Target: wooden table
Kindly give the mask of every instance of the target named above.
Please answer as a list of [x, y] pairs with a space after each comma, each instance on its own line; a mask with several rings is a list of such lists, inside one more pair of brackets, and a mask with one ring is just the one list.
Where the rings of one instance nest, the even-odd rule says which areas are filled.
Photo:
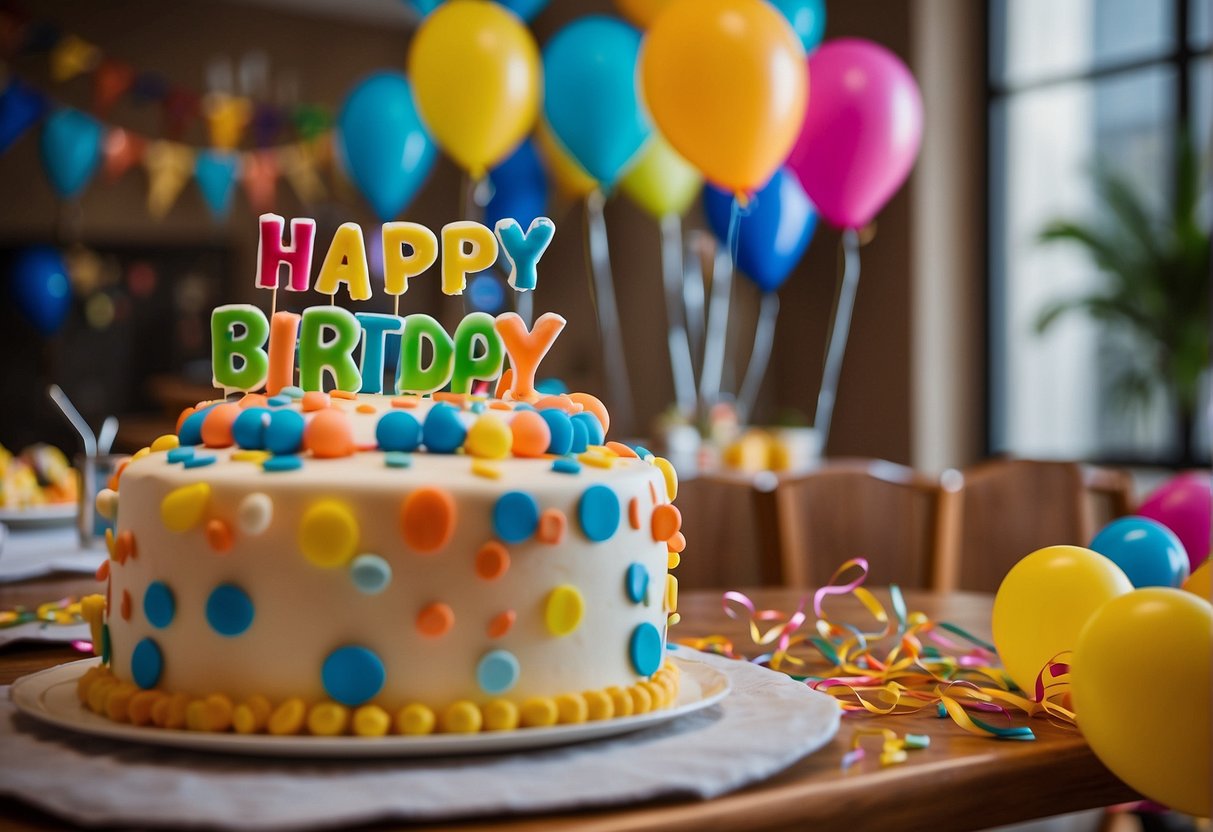
[[[1036, 742], [997, 741], [968, 735], [949, 721], [924, 714], [890, 717], [848, 717], [834, 742], [770, 779], [712, 801], [647, 803], [627, 808], [429, 826], [425, 829], [459, 830], [492, 828], [532, 832], [569, 829], [596, 832], [647, 830], [702, 832], [735, 829], [976, 829], [1140, 799], [1097, 761], [1077, 731], [1033, 720]], [[855, 727], [861, 723], [931, 736], [930, 748], [911, 752], [906, 763], [882, 769], [873, 752], [844, 772], [840, 766]], [[734, 639], [739, 648], [749, 642], [743, 624], [722, 615], [719, 591], [686, 592], [680, 600], [681, 623], [675, 631], [678, 638], [722, 634]], [[987, 595], [960, 593], [941, 595], [909, 592], [909, 606], [988, 638], [992, 598]], [[68, 647], [10, 647], [0, 652], [0, 683], [7, 684], [24, 674], [81, 657]], [[70, 579], [34, 581], [0, 587], [0, 606], [31, 605], [54, 598], [95, 591], [93, 580]], [[61, 829], [65, 823], [11, 800], [0, 800], [0, 826], [9, 829]], [[761, 607], [791, 609], [800, 595], [792, 590], [758, 590], [751, 595]], [[863, 622], [858, 605], [840, 599], [834, 608]]]

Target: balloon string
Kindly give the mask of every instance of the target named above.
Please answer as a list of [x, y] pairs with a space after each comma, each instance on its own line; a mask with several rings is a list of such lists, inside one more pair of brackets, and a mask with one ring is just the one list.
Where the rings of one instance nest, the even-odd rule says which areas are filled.
[[762, 295], [758, 319], [755, 330], [754, 341], [742, 386], [739, 394], [738, 413], [740, 421], [744, 424], [749, 420], [767, 370], [773, 349], [775, 331], [780, 304], [777, 292], [767, 292]]
[[732, 279], [739, 238], [739, 226], [742, 213], [740, 202], [735, 198], [732, 204], [725, 249], [722, 256], [718, 256], [713, 273], [711, 290], [708, 307], [703, 366], [700, 381], [700, 398], [703, 407], [712, 407], [720, 398], [724, 366]]
[[692, 231], [685, 250], [684, 269], [685, 273], [682, 288], [682, 300], [686, 315], [688, 339], [693, 363], [697, 363], [702, 354], [704, 334], [704, 259], [710, 256], [714, 258], [714, 244], [710, 236], [700, 231]]
[[695, 381], [688, 334], [684, 317], [682, 284], [684, 279], [682, 249], [681, 218], [672, 212], [661, 219], [662, 272], [668, 321], [668, 348], [678, 409], [684, 416], [693, 417], [696, 407]]
[[829, 435], [841, 369], [849, 332], [860, 273], [859, 238], [856, 229], [845, 229], [840, 244], [843, 257], [842, 274], [831, 327], [822, 381], [818, 396], [814, 424], [818, 434], [819, 447], [824, 451]]
[[611, 407], [613, 419], [620, 427], [620, 436], [625, 436], [633, 427], [631, 389], [610, 261], [609, 244], [603, 209], [605, 198], [601, 191], [595, 190], [585, 198], [589, 261], [595, 310], [604, 347], [605, 373], [612, 398]]

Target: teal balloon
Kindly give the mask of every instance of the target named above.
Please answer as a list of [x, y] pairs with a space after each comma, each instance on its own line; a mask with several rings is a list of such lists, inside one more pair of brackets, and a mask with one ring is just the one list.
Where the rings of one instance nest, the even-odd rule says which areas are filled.
[[[549, 0], [496, 0], [499, 4], [509, 9], [525, 21], [529, 21], [548, 5]], [[425, 17], [442, 4], [443, 0], [405, 0], [421, 17]]]
[[345, 169], [356, 186], [371, 205], [380, 221], [388, 222], [400, 214], [427, 178], [437, 154], [435, 146], [423, 129], [407, 77], [398, 72], [379, 72], [361, 81], [347, 96], [336, 122]]
[[615, 19], [602, 16], [590, 16], [575, 21], [556, 34], [543, 49], [544, 91], [544, 109], [546, 120], [565, 149], [600, 184], [612, 186], [652, 135], [652, 124], [641, 102], [637, 86], [637, 63], [642, 37], [637, 30]]
[[46, 336], [54, 334], [63, 324], [71, 307], [71, 289], [66, 267], [58, 251], [50, 246], [34, 246], [19, 251], [13, 260], [9, 282], [9, 296], [14, 306], [39, 333]]
[[230, 208], [238, 173], [240, 168], [239, 157], [234, 153], [207, 150], [198, 153], [195, 165], [195, 177], [205, 202], [213, 215], [218, 218], [226, 216]]
[[1189, 575], [1189, 558], [1186, 549], [1172, 530], [1154, 520], [1139, 516], [1126, 516], [1114, 520], [1099, 531], [1088, 547], [1110, 559], [1123, 570], [1135, 588], [1159, 586], [1178, 588]]
[[52, 113], [44, 124], [40, 142], [40, 149], [43, 166], [54, 189], [62, 198], [71, 198], [83, 190], [95, 172], [101, 159], [102, 127], [98, 121], [78, 110], [64, 108]]
[[789, 22], [807, 53], [812, 52], [823, 41], [826, 25], [826, 17], [825, 0], [769, 0]]

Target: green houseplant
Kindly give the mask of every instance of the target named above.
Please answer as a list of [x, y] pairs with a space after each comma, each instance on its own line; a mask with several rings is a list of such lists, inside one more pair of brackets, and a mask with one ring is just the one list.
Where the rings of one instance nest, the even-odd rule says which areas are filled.
[[1104, 163], [1095, 166], [1091, 175], [1101, 210], [1093, 221], [1059, 219], [1048, 224], [1039, 235], [1042, 242], [1079, 244], [1108, 279], [1104, 286], [1089, 294], [1056, 300], [1043, 307], [1035, 324], [1038, 332], [1046, 331], [1059, 317], [1074, 311], [1084, 312], [1099, 322], [1125, 330], [1135, 337], [1137, 361], [1125, 362], [1111, 381], [1111, 393], [1120, 405], [1145, 406], [1160, 390], [1170, 395], [1181, 452], [1177, 465], [1197, 465], [1193, 445], [1193, 426], [1197, 416], [1200, 380], [1209, 363], [1210, 319], [1210, 231], [1201, 218], [1202, 182], [1201, 163], [1193, 142], [1185, 137], [1177, 145], [1175, 186], [1169, 204], [1156, 206], [1121, 173]]

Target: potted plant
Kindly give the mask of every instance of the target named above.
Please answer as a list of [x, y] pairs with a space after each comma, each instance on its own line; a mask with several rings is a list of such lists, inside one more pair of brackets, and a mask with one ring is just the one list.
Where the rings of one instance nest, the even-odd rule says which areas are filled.
[[1147, 406], [1161, 387], [1172, 402], [1182, 467], [1200, 464], [1195, 457], [1193, 429], [1197, 415], [1201, 377], [1209, 366], [1210, 316], [1210, 231], [1201, 219], [1202, 181], [1200, 160], [1193, 141], [1185, 138], [1177, 144], [1175, 188], [1169, 204], [1157, 207], [1122, 174], [1103, 162], [1093, 167], [1093, 181], [1102, 209], [1094, 221], [1055, 219], [1039, 235], [1044, 243], [1067, 242], [1080, 245], [1098, 268], [1108, 276], [1106, 284], [1090, 294], [1056, 300], [1042, 309], [1035, 326], [1042, 333], [1065, 313], [1081, 310], [1100, 323], [1121, 328], [1134, 336], [1140, 361], [1123, 363], [1111, 381], [1111, 393], [1118, 404]]

